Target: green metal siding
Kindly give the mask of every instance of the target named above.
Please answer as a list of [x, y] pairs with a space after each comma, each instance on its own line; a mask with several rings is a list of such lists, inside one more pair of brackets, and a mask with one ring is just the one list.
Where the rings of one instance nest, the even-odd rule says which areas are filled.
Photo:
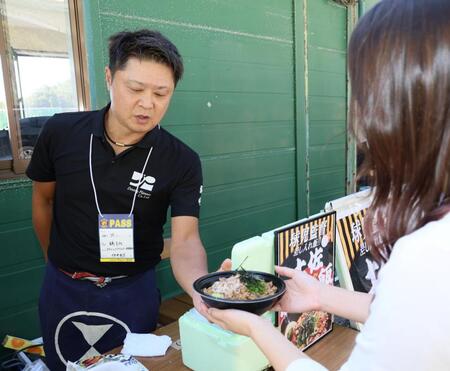
[[308, 86], [310, 137], [309, 145], [310, 157], [310, 213], [316, 213], [324, 207], [325, 202], [345, 195], [346, 160], [345, 156], [346, 142], [346, 113], [347, 109], [346, 98], [347, 91], [346, 64], [347, 29], [347, 8], [326, 1], [309, 0], [307, 4], [307, 15], [308, 23], [307, 27], [308, 47]]
[[367, 12], [367, 11], [377, 3], [380, 1], [378, 0], [361, 0], [360, 4], [360, 8], [363, 13]]
[[[0, 339], [3, 339], [4, 335], [11, 334], [29, 338], [33, 338], [39, 335], [39, 325], [37, 311], [37, 302], [44, 269], [44, 262], [40, 248], [32, 230], [31, 215], [31, 183], [26, 180], [16, 180], [0, 182], [0, 291], [1, 295], [0, 306]], [[4, 349], [0, 349], [0, 359], [7, 353]]]

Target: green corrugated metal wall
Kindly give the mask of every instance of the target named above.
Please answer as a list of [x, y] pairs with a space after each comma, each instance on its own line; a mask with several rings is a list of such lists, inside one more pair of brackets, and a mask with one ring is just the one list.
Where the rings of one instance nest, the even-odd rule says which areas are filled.
[[[184, 58], [186, 73], [174, 96], [172, 105], [163, 123], [165, 127], [199, 152], [202, 159], [205, 187], [201, 220], [201, 235], [208, 252], [211, 269], [215, 269], [229, 253], [234, 243], [319, 210], [327, 200], [344, 196], [346, 176], [346, 112], [347, 90], [346, 71], [347, 9], [327, 0], [229, 0], [225, 2], [202, 0], [157, 1], [85, 0], [85, 22], [93, 108], [99, 108], [108, 101], [104, 83], [104, 67], [107, 63], [106, 40], [109, 35], [122, 29], [157, 28], [175, 42]], [[31, 226], [30, 198], [31, 190], [29, 181], [0, 182], [0, 247], [3, 256], [0, 263], [0, 285], [2, 296], [0, 307], [0, 337], [7, 333], [31, 338], [38, 334], [36, 308], [43, 263]], [[167, 297], [179, 292], [166, 261], [157, 268], [162, 294]]]
[[[0, 342], [6, 334], [32, 338], [40, 335], [37, 311], [37, 303], [40, 286], [42, 280], [44, 263], [41, 250], [32, 230], [31, 219], [31, 183], [27, 180], [0, 181], [0, 295]], [[0, 348], [0, 361], [6, 352]]]
[[310, 214], [317, 212], [324, 207], [325, 202], [345, 195], [346, 165], [346, 132], [347, 88], [346, 65], [347, 25], [347, 8], [332, 4], [328, 1], [309, 0], [305, 2], [307, 42], [306, 48], [307, 74], [308, 88], [305, 92], [307, 104], [308, 141], [306, 147], [309, 153], [309, 208]]
[[363, 13], [370, 9], [373, 6], [380, 1], [378, 0], [364, 0], [360, 3], [362, 3], [362, 6], [360, 8], [362, 12]]

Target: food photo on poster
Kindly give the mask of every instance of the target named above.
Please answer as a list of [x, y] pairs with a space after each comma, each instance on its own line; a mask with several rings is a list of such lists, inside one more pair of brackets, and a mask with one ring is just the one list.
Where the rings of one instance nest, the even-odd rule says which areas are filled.
[[[279, 230], [275, 231], [275, 257], [278, 265], [300, 270], [329, 285], [334, 284], [335, 229], [336, 217], [335, 211], [314, 216]], [[281, 331], [288, 339], [300, 349], [305, 349], [331, 331], [333, 319], [332, 314], [320, 311], [313, 311], [302, 313], [294, 313], [278, 312], [278, 324]]]

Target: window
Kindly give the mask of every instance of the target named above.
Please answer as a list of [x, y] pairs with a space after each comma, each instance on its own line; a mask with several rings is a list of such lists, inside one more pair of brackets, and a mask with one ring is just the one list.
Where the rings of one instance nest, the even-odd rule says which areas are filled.
[[85, 110], [88, 100], [88, 87], [83, 84], [86, 69], [82, 41], [80, 0], [0, 0], [0, 61], [1, 65], [0, 76], [0, 176], [7, 177], [24, 172], [32, 153], [37, 138], [43, 125], [49, 117], [56, 113], [61, 112]]

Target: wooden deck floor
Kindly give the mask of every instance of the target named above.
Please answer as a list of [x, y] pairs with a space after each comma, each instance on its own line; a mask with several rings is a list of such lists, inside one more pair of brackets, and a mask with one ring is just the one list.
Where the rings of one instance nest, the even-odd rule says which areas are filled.
[[173, 298], [165, 300], [161, 303], [158, 321], [160, 325], [167, 325], [173, 322], [178, 320], [180, 316], [193, 307], [192, 300], [188, 294], [184, 293]]

